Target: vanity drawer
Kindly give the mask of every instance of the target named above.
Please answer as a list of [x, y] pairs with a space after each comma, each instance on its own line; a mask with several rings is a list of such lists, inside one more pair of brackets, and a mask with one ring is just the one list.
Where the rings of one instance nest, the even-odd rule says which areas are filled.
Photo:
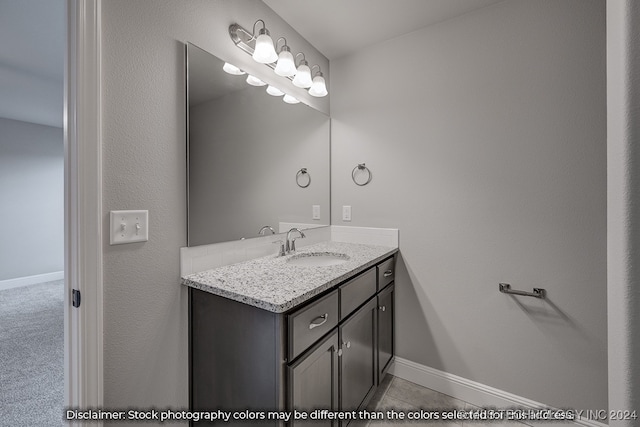
[[316, 341], [332, 329], [338, 324], [338, 291], [336, 290], [326, 296], [294, 312], [288, 316], [288, 328], [289, 332], [288, 349], [288, 354], [289, 360], [293, 360]]
[[344, 319], [357, 308], [368, 300], [372, 296], [376, 293], [376, 283], [375, 268], [371, 268], [370, 270], [340, 286], [340, 318]]
[[394, 281], [395, 275], [395, 257], [393, 257], [377, 265], [378, 279], [378, 291], [384, 289], [390, 282]]

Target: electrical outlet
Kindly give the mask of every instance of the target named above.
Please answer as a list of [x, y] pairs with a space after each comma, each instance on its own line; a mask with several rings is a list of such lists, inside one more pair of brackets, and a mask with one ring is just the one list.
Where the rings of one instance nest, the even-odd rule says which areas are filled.
[[342, 216], [342, 220], [347, 222], [351, 221], [351, 206], [350, 206], [344, 205], [346, 206], [343, 206]]
[[148, 241], [148, 210], [121, 210], [119, 211], [110, 211], [110, 244], [113, 245], [138, 242]]
[[320, 205], [312, 205], [312, 219], [315, 220], [320, 220], [321, 216], [320, 211]]

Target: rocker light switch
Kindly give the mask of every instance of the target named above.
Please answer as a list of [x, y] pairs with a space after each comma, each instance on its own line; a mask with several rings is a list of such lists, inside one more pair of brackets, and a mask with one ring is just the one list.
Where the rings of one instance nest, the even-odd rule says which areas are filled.
[[148, 241], [148, 210], [124, 210], [120, 211], [110, 211], [110, 244], [112, 245]]

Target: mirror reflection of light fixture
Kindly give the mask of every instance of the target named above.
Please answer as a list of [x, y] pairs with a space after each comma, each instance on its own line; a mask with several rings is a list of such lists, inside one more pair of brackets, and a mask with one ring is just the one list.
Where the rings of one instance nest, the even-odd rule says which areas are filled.
[[[253, 36], [255, 39], [255, 49], [252, 57], [257, 62], [266, 64], [275, 62], [278, 58], [278, 56], [275, 50], [273, 42], [263, 20], [259, 19], [254, 23], [253, 32]], [[263, 24], [263, 28], [259, 30], [258, 36], [255, 38], [255, 28], [259, 21]]]
[[277, 88], [273, 86], [269, 85], [266, 90], [266, 91], [269, 95], [276, 96], [280, 96], [284, 95], [284, 92]]
[[296, 104], [300, 102], [298, 99], [288, 94], [285, 94], [283, 98], [283, 100], [285, 103], [292, 104]]
[[325, 97], [328, 93], [326, 86], [325, 80], [321, 71], [320, 70], [320, 66], [315, 65], [311, 68], [318, 67], [318, 70], [312, 80], [312, 84], [309, 90], [309, 94], [315, 97]]
[[255, 76], [249, 74], [247, 77], [246, 82], [251, 85], [254, 86], [264, 86], [267, 84]]
[[[300, 52], [294, 58], [285, 38], [281, 37], [277, 39], [275, 47], [263, 20], [259, 19], [253, 24], [253, 32], [251, 33], [238, 24], [232, 24], [229, 28], [229, 33], [235, 45], [242, 50], [251, 55], [257, 61], [265, 64], [272, 69], [277, 75], [288, 78], [296, 87], [308, 89], [310, 95], [317, 97], [327, 96], [328, 92], [325, 79], [318, 65], [313, 65], [319, 70], [313, 75], [304, 53]], [[256, 37], [256, 27], [258, 23], [262, 23], [263, 28], [259, 30]], [[281, 39], [284, 42], [278, 54], [277, 47]], [[296, 67], [296, 59], [299, 55], [303, 55], [300, 62]], [[292, 96], [287, 99], [300, 102]]]
[[295, 76], [292, 82], [294, 85], [300, 88], [308, 88], [312, 86], [311, 70], [310, 69], [303, 53], [301, 52], [296, 55], [296, 59], [301, 54], [303, 58], [297, 68]]
[[279, 40], [284, 40], [284, 43], [282, 47], [278, 56], [277, 64], [274, 71], [277, 75], [287, 77], [291, 77], [295, 75], [296, 69], [294, 59], [289, 47], [286, 43], [286, 39], [284, 37], [280, 37], [276, 43], [276, 47]]
[[223, 68], [224, 71], [230, 74], [235, 75], [242, 75], [247, 74], [239, 68], [234, 65], [227, 62], [225, 62]]

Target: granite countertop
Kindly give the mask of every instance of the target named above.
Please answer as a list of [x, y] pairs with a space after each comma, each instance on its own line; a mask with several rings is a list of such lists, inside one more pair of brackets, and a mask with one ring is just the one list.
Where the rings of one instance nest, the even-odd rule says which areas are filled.
[[[277, 313], [285, 312], [330, 288], [351, 276], [363, 271], [396, 252], [398, 248], [382, 246], [335, 242], [323, 242], [298, 249], [295, 255], [289, 255], [282, 257], [275, 255], [264, 257], [183, 276], [181, 284]], [[313, 252], [325, 252], [345, 254], [349, 257], [348, 261], [338, 265], [317, 267], [292, 265], [286, 262], [290, 257]]]

